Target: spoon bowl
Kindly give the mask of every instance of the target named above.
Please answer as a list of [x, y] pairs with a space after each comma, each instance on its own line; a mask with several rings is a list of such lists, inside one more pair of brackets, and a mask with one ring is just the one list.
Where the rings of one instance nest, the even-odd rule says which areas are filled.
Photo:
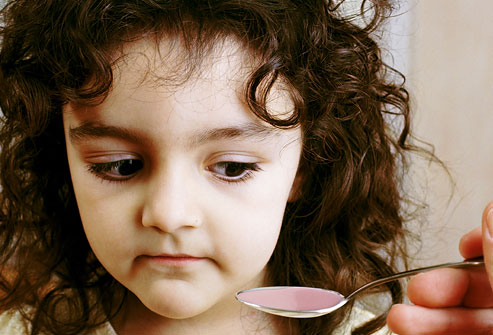
[[241, 291], [236, 294], [237, 300], [249, 306], [264, 312], [285, 317], [298, 318], [308, 318], [321, 316], [332, 312], [342, 307], [349, 301], [362, 292], [385, 283], [424, 272], [439, 268], [458, 268], [476, 266], [484, 266], [483, 258], [476, 258], [467, 260], [460, 262], [439, 264], [398, 273], [367, 283], [345, 297], [337, 291], [327, 290], [319, 288], [294, 286], [283, 286], [261, 287]]
[[348, 301], [343, 295], [335, 291], [310, 287], [288, 286], [277, 286], [273, 287], [261, 287], [238, 292], [236, 296], [238, 300], [247, 305], [267, 313], [286, 317], [299, 318], [304, 318], [317, 317], [331, 312], [345, 305]]

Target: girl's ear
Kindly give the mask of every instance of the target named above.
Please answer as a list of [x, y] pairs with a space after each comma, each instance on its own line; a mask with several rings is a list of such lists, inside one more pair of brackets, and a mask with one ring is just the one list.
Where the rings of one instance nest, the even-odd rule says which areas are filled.
[[288, 202], [293, 202], [298, 200], [301, 195], [301, 189], [303, 182], [303, 178], [302, 174], [298, 171], [293, 183], [288, 199]]

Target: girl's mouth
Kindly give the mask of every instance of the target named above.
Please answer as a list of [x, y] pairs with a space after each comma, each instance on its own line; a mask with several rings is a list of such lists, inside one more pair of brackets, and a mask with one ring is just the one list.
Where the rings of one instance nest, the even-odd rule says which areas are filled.
[[160, 255], [143, 255], [138, 257], [143, 259], [142, 260], [146, 262], [150, 262], [157, 265], [166, 266], [176, 266], [174, 267], [192, 265], [196, 263], [200, 263], [206, 259], [205, 257], [198, 257], [185, 254], [162, 254]]

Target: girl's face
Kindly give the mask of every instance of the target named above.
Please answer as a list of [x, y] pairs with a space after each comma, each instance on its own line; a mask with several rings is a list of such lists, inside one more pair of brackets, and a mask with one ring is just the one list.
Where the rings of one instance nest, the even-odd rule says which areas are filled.
[[[126, 51], [127, 56], [116, 64], [114, 85], [106, 101], [95, 107], [65, 106], [63, 118], [71, 175], [83, 225], [92, 249], [107, 271], [134, 294], [145, 310], [169, 318], [181, 319], [197, 316], [208, 311], [231, 313], [240, 308], [233, 295], [239, 290], [263, 284], [265, 267], [276, 245], [286, 204], [289, 200], [297, 169], [301, 150], [301, 133], [299, 129], [280, 130], [262, 122], [251, 113], [242, 99], [245, 80], [252, 69], [243, 49], [234, 41], [226, 41], [204, 58], [200, 69], [184, 81], [176, 78], [184, 64], [178, 44], [165, 40], [157, 48], [154, 41], [144, 40], [130, 46]], [[268, 108], [275, 113], [290, 113], [292, 105], [280, 84], [273, 88]]]

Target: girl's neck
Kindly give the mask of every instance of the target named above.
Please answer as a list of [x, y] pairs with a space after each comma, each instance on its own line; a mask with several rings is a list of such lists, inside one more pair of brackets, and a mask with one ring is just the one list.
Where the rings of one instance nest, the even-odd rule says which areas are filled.
[[184, 319], [174, 319], [163, 317], [154, 313], [145, 307], [134, 294], [129, 294], [122, 310], [111, 322], [115, 330], [118, 335], [131, 335], [136, 334], [159, 335], [172, 334], [176, 335], [199, 334], [243, 334], [268, 335], [287, 334], [283, 330], [279, 320], [266, 314], [247, 307], [235, 302], [234, 305], [223, 306], [219, 306], [195, 317]]

